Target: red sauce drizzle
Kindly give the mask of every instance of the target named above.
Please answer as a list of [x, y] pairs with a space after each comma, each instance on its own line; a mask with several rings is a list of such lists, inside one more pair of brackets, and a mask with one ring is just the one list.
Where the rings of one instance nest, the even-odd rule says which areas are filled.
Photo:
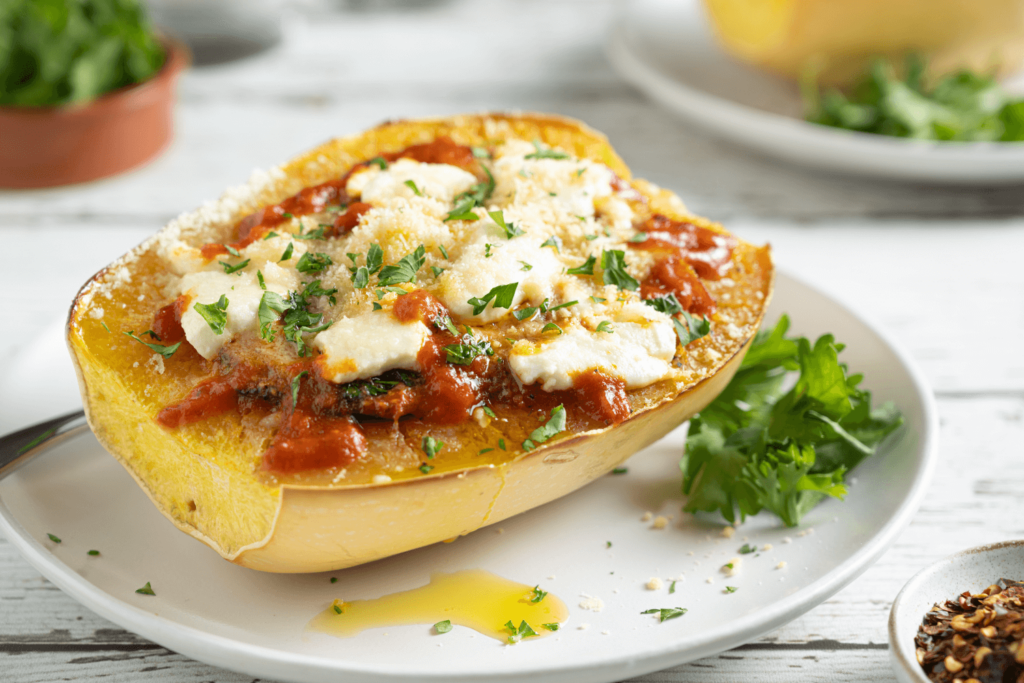
[[428, 143], [413, 145], [396, 154], [384, 155], [387, 160], [391, 161], [401, 158], [407, 158], [424, 163], [453, 165], [475, 173], [479, 165], [470, 147], [455, 143], [450, 137], [442, 136]]
[[716, 310], [716, 303], [706, 289], [692, 266], [680, 257], [673, 255], [658, 259], [652, 268], [649, 275], [641, 284], [641, 296], [645, 299], [654, 298], [668, 294], [674, 294], [682, 307], [691, 314], [709, 316]]
[[372, 208], [370, 204], [359, 202], [354, 202], [348, 206], [346, 211], [337, 216], [333, 224], [333, 235], [342, 235], [346, 234], [356, 227], [361, 216]]
[[400, 322], [406, 323], [414, 321], [421, 321], [429, 327], [433, 327], [433, 321], [443, 315], [447, 315], [447, 309], [438, 299], [425, 290], [416, 290], [408, 294], [398, 297], [393, 309], [395, 315]]
[[210, 378], [199, 383], [183, 400], [162, 409], [155, 420], [164, 427], [174, 428], [200, 421], [230, 411], [239, 409], [238, 392], [252, 385], [257, 372], [250, 365], [238, 364], [228, 374]]
[[181, 295], [172, 303], [159, 309], [155, 315], [152, 327], [153, 332], [160, 338], [160, 344], [170, 345], [184, 340], [185, 336], [181, 323], [181, 317], [187, 307], [189, 299], [187, 295]]
[[573, 391], [576, 395], [579, 407], [596, 420], [609, 424], [617, 424], [629, 417], [631, 410], [630, 403], [623, 380], [605, 375], [595, 370], [591, 370], [573, 378]]
[[688, 222], [675, 221], [662, 215], [654, 215], [639, 227], [647, 235], [647, 239], [638, 243], [630, 243], [633, 248], [645, 250], [668, 250], [677, 254], [693, 267], [699, 277], [709, 280], [717, 280], [724, 276], [730, 264], [732, 252], [738, 242], [734, 238]]

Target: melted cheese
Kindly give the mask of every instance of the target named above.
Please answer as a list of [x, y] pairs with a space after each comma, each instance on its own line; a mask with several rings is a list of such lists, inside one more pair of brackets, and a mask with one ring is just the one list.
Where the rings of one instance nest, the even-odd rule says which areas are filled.
[[[457, 195], [468, 190], [478, 182], [475, 176], [457, 167], [443, 164], [427, 164], [408, 159], [399, 159], [384, 169], [371, 165], [350, 176], [345, 189], [351, 197], [359, 196], [361, 201], [379, 206], [395, 198], [412, 199], [416, 197], [430, 198], [446, 203], [451, 203]], [[408, 184], [415, 184], [415, 189]]]
[[670, 362], [676, 350], [676, 335], [670, 322], [659, 321], [643, 323], [613, 323], [613, 332], [595, 332], [574, 324], [568, 326], [563, 334], [546, 343], [519, 342], [513, 348], [509, 361], [512, 371], [523, 384], [541, 383], [545, 391], [564, 390], [572, 387], [574, 377], [590, 370], [596, 370], [624, 381], [627, 389], [642, 388], [673, 374]]
[[313, 342], [314, 346], [324, 352], [319, 359], [325, 378], [336, 383], [344, 383], [373, 377], [391, 369], [417, 370], [416, 358], [419, 351], [430, 335], [430, 331], [422, 322], [401, 323], [388, 311], [382, 310], [359, 316], [336, 321], [331, 327], [317, 335]]
[[[258, 327], [257, 314], [263, 292], [253, 272], [241, 272], [230, 275], [212, 270], [186, 274], [180, 282], [180, 292], [190, 298], [188, 308], [182, 313], [181, 324], [187, 340], [201, 356], [209, 360], [215, 357], [223, 346], [235, 336]], [[270, 262], [262, 269], [267, 290], [275, 292], [283, 296], [298, 286], [295, 270], [283, 268]], [[195, 308], [195, 304], [214, 304], [223, 295], [228, 301], [226, 312], [227, 321], [223, 333], [217, 334]]]

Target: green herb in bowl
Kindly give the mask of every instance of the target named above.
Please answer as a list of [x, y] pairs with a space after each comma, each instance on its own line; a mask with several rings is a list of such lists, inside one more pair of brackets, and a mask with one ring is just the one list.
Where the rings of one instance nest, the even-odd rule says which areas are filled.
[[858, 387], [864, 376], [850, 373], [837, 357], [844, 347], [827, 334], [814, 341], [786, 336], [790, 320], [784, 315], [771, 331], [760, 331], [735, 375], [724, 391], [689, 423], [684, 457], [679, 464], [683, 472], [683, 492], [688, 495], [685, 511], [718, 511], [730, 522], [767, 510], [777, 515], [788, 526], [798, 526], [800, 518], [826, 497], [845, 497], [844, 475], [873, 453], [884, 438], [903, 423], [902, 415], [890, 402], [872, 409], [871, 393]]
[[802, 88], [808, 121], [828, 126], [887, 136], [940, 141], [998, 141], [1003, 142], [1024, 141], [1024, 98], [1015, 98], [1002, 89], [993, 78], [962, 70], [942, 77], [930, 86], [926, 82], [924, 61], [912, 56], [907, 62], [905, 78], [899, 77], [890, 63], [877, 60], [859, 84], [846, 93], [836, 89], [820, 90], [811, 79], [806, 79]]
[[139, 0], [1, 0], [0, 5], [0, 106], [43, 107], [86, 102], [113, 90], [147, 80], [159, 71], [165, 60], [164, 50], [149, 24], [144, 8]]

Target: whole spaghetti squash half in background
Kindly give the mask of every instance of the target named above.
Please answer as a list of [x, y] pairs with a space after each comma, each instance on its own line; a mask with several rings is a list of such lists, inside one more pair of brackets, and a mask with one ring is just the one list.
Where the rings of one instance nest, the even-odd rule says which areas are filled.
[[771, 294], [773, 269], [768, 248], [749, 245], [710, 221], [690, 215], [676, 196], [632, 177], [603, 136], [575, 121], [550, 116], [493, 114], [389, 123], [353, 137], [332, 141], [172, 222], [84, 285], [69, 314], [68, 337], [91, 426], [100, 442], [124, 465], [167, 518], [232, 562], [267, 572], [312, 572], [343, 568], [455, 537], [565, 495], [604, 474], [696, 413], [725, 387], [753, 338]]

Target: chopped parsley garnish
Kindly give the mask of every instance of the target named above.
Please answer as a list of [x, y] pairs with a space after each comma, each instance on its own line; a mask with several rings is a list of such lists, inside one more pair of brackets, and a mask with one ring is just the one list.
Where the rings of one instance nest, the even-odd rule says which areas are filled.
[[607, 301], [607, 299], [601, 297], [591, 296], [590, 298], [592, 302], [597, 303], [603, 303]]
[[258, 309], [258, 320], [260, 324], [260, 330], [261, 338], [267, 341], [274, 341], [274, 336], [270, 328], [273, 323], [277, 322], [281, 314], [288, 310], [289, 306], [285, 299], [275, 292], [271, 291], [264, 291]]
[[338, 579], [336, 578], [338, 577], [331, 577], [330, 579], [330, 583], [336, 583]]
[[492, 418], [496, 418], [497, 417], [493, 410], [488, 406], [482, 406], [482, 409], [484, 413], [488, 416]]
[[519, 261], [522, 265], [521, 270], [524, 271], [528, 271], [532, 270], [533, 266], [530, 264], [524, 261]]
[[292, 406], [297, 406], [298, 395], [302, 378], [308, 376], [309, 372], [304, 370], [294, 377], [291, 383]]
[[153, 344], [146, 342], [134, 335], [133, 331], [124, 332], [125, 335], [146, 346], [151, 350], [165, 358], [170, 358], [178, 349], [182, 345], [180, 341], [171, 345], [163, 345]]
[[673, 293], [668, 294], [656, 297], [645, 299], [644, 303], [658, 311], [667, 315], [672, 316], [682, 312], [683, 308]]
[[366, 266], [370, 274], [375, 274], [380, 270], [383, 264], [383, 251], [380, 245], [376, 243], [372, 243], [367, 251], [366, 260]]
[[303, 240], [320, 240], [324, 239], [325, 230], [333, 226], [325, 224], [320, 224], [316, 229], [306, 233], [301, 232], [292, 236], [296, 239]]
[[731, 586], [726, 586], [726, 592], [730, 594], [736, 592], [739, 588]]
[[538, 445], [546, 442], [566, 429], [566, 412], [563, 405], [559, 405], [552, 410], [550, 418], [544, 425], [534, 430], [523, 444], [523, 448], [528, 451], [534, 449]]
[[569, 268], [566, 272], [573, 275], [594, 275], [594, 267], [596, 263], [596, 258], [592, 255], [587, 258], [587, 260], [581, 265], [573, 268]]
[[86, 555], [93, 556], [98, 556], [100, 555], [100, 551], [96, 550], [89, 550]]
[[482, 455], [495, 450], [494, 448], [483, 448], [485, 449], [481, 449], [478, 453], [478, 455]]
[[902, 424], [902, 416], [891, 403], [872, 409], [871, 393], [858, 387], [863, 376], [849, 374], [848, 368], [837, 357], [843, 347], [827, 334], [812, 343], [809, 339], [786, 337], [789, 319], [784, 315], [773, 329], [759, 332], [739, 369], [725, 390], [689, 423], [685, 453], [680, 465], [683, 472], [683, 492], [689, 495], [685, 511], [718, 511], [729, 522], [766, 510], [778, 515], [786, 526], [797, 526], [801, 518], [827, 496], [841, 499], [845, 496], [844, 475], [876, 451], [883, 439]]
[[227, 321], [227, 308], [229, 302], [225, 295], [221, 295], [218, 301], [211, 304], [196, 303], [193, 307], [196, 312], [205, 320], [213, 332], [217, 335], [223, 334]]
[[421, 192], [414, 181], [410, 179], [405, 181], [404, 185], [408, 187], [413, 191], [415, 195], [421, 197], [423, 196]]
[[506, 223], [502, 210], [489, 212], [490, 217], [494, 220], [496, 224], [503, 229], [506, 237], [508, 239], [525, 234], [525, 232], [510, 222]]
[[335, 613], [340, 615], [344, 613], [344, 604], [336, 599], [332, 604], [332, 609]]
[[578, 300], [574, 300], [572, 301], [566, 302], [553, 307], [548, 308], [546, 312], [550, 312], [565, 308], [571, 307], [578, 304]]
[[455, 197], [452, 210], [444, 220], [446, 222], [452, 220], [459, 220], [474, 221], [480, 218], [472, 209], [482, 205], [489, 198], [495, 187], [495, 180], [488, 168], [482, 167], [489, 179], [473, 186], [468, 190]]
[[149, 336], [157, 341], [162, 341], [162, 340], [154, 331], [150, 329], [143, 333], [142, 332], [142, 336]]
[[282, 217], [286, 219], [293, 219], [294, 217], [293, 213], [288, 212], [284, 212], [283, 214], [282, 212]]
[[538, 603], [542, 601], [549, 593], [540, 589], [538, 584], [531, 589], [532, 593], [530, 600], [531, 603]]
[[278, 262], [288, 261], [291, 258], [294, 251], [294, 243], [290, 242], [289, 243]]
[[596, 329], [597, 332], [608, 333], [614, 333], [614, 329], [611, 322], [607, 320], [605, 320], [600, 323]]
[[438, 278], [445, 272], [444, 269], [437, 266], [430, 266], [431, 271], [435, 278]]
[[364, 289], [369, 283], [369, 270], [364, 266], [359, 266], [352, 274], [353, 287], [356, 289]]
[[378, 281], [381, 286], [387, 286], [416, 281], [416, 274], [425, 262], [425, 247], [421, 245], [416, 248], [412, 254], [408, 254], [400, 259], [398, 263], [381, 267]]
[[432, 321], [435, 327], [449, 331], [452, 335], [458, 337], [459, 335], [458, 329], [455, 326], [448, 314], [442, 313]]
[[547, 247], [553, 247], [556, 252], [560, 253], [560, 242], [556, 236], [551, 236], [540, 245], [542, 248]]
[[264, 340], [273, 341], [274, 336], [270, 329], [271, 325], [278, 320], [278, 315], [283, 314], [282, 322], [285, 338], [296, 344], [299, 357], [305, 356], [307, 351], [302, 335], [320, 332], [327, 329], [332, 323], [323, 323], [323, 314], [309, 312], [309, 298], [316, 296], [327, 296], [333, 305], [337, 289], [325, 290], [318, 279], [306, 284], [302, 292], [293, 291], [285, 298], [271, 291], [264, 292], [258, 311], [261, 335]]
[[241, 255], [239, 251], [235, 248], [229, 245], [225, 244], [224, 246], [229, 255], [237, 257]]
[[605, 250], [602, 254], [601, 266], [603, 270], [603, 282], [607, 285], [613, 285], [620, 289], [635, 291], [639, 289], [639, 282], [626, 272], [624, 252], [620, 250]]
[[486, 340], [475, 340], [468, 335], [465, 335], [461, 343], [443, 346], [443, 348], [447, 355], [447, 362], [451, 364], [464, 366], [469, 365], [480, 355], [494, 356], [494, 351], [490, 343]]
[[498, 444], [499, 448], [504, 451], [507, 451], [504, 439], [499, 439]]
[[299, 260], [296, 265], [296, 271], [303, 273], [315, 273], [324, 270], [333, 263], [329, 255], [325, 253], [305, 253]]
[[439, 244], [437, 247], [440, 252], [442, 255], [446, 260], [450, 260], [449, 254], [448, 253], [446, 249], [443, 245]]
[[557, 332], [560, 336], [563, 332], [561, 327], [555, 323], [551, 322], [546, 324], [542, 329], [542, 333], [553, 332]]
[[233, 274], [242, 270], [250, 263], [250, 259], [246, 259], [246, 260], [236, 265], [233, 265], [223, 261], [219, 261], [219, 264], [223, 267], [225, 274]]
[[156, 595], [154, 591], [151, 586], [151, 582], [147, 582], [143, 587], [136, 590], [135, 593], [140, 594], [154, 596]]
[[471, 151], [474, 157], [480, 159], [490, 159], [491, 155], [490, 151], [483, 147], [477, 146], [471, 147]]
[[440, 621], [434, 624], [434, 629], [438, 634], [442, 634], [450, 632], [453, 628], [452, 624], [450, 620], [443, 620], [445, 621]]
[[428, 458], [433, 459], [437, 453], [441, 451], [445, 445], [444, 442], [439, 441], [428, 435], [423, 437], [422, 444], [422, 449]]
[[570, 158], [569, 155], [563, 152], [550, 149], [542, 149], [538, 140], [534, 140], [533, 143], [536, 151], [523, 157], [526, 159], [566, 159]]
[[710, 322], [706, 317], [697, 318], [685, 311], [680, 312], [684, 320], [682, 322], [673, 316], [672, 320], [681, 344], [685, 346], [692, 342], [705, 336], [710, 333]]
[[674, 594], [676, 590], [676, 588], [677, 580], [672, 580], [669, 587], [668, 593], [670, 594]]
[[673, 608], [661, 608], [649, 609], [640, 613], [644, 615], [649, 614], [655, 614], [659, 616], [659, 623], [672, 619], [680, 617], [687, 613], [688, 609], [677, 607]]
[[62, 543], [62, 539], [51, 533], [47, 533], [47, 538], [48, 536], [49, 540], [55, 543]]
[[106, 321], [101, 321], [101, 325], [108, 333], [112, 333], [112, 332], [105, 322]]
[[624, 467], [618, 467], [613, 469], [611, 472], [614, 475], [618, 475], [625, 474], [628, 472], [628, 468]]
[[519, 282], [500, 285], [496, 286], [482, 297], [473, 297], [466, 302], [473, 307], [473, 315], [480, 315], [490, 302], [493, 309], [502, 308], [509, 309], [512, 305], [517, 287]]
[[560, 623], [545, 623], [541, 626], [551, 632], [558, 631], [560, 627]]
[[756, 552], [756, 547], [749, 544], [750, 543], [746, 543], [737, 551], [741, 554], [750, 554]]
[[274, 231], [270, 231], [263, 237], [263, 241], [265, 241], [271, 239], [271, 238], [279, 236], [279, 233], [278, 233]]
[[537, 307], [528, 307], [515, 311], [513, 311], [513, 315], [518, 321], [522, 321], [526, 319], [530, 318], [538, 311]]
[[427, 474], [434, 469], [434, 467], [430, 465], [423, 463], [419, 468], [419, 469], [423, 474]]
[[388, 164], [387, 160], [380, 156], [379, 156], [365, 162], [368, 165], [377, 165], [381, 171], [387, 168]]
[[613, 545], [611, 541], [606, 541], [606, 549], [610, 549], [612, 546]]
[[492, 255], [492, 248], [493, 244], [487, 243], [485, 245], [485, 255], [484, 253], [485, 258], [490, 258]]
[[380, 304], [376, 302], [372, 302], [372, 310], [374, 311], [378, 311], [383, 310], [383, 308]]
[[628, 240], [631, 243], [641, 243], [647, 240], [648, 237], [646, 233], [638, 232], [630, 237]]
[[505, 627], [511, 633], [508, 637], [508, 643], [513, 644], [518, 643], [522, 638], [538, 636], [537, 634], [524, 619], [517, 628], [512, 621], [506, 622]]
[[257, 278], [259, 286], [260, 286], [261, 290], [266, 290], [266, 286], [264, 277], [261, 271], [257, 269]]

